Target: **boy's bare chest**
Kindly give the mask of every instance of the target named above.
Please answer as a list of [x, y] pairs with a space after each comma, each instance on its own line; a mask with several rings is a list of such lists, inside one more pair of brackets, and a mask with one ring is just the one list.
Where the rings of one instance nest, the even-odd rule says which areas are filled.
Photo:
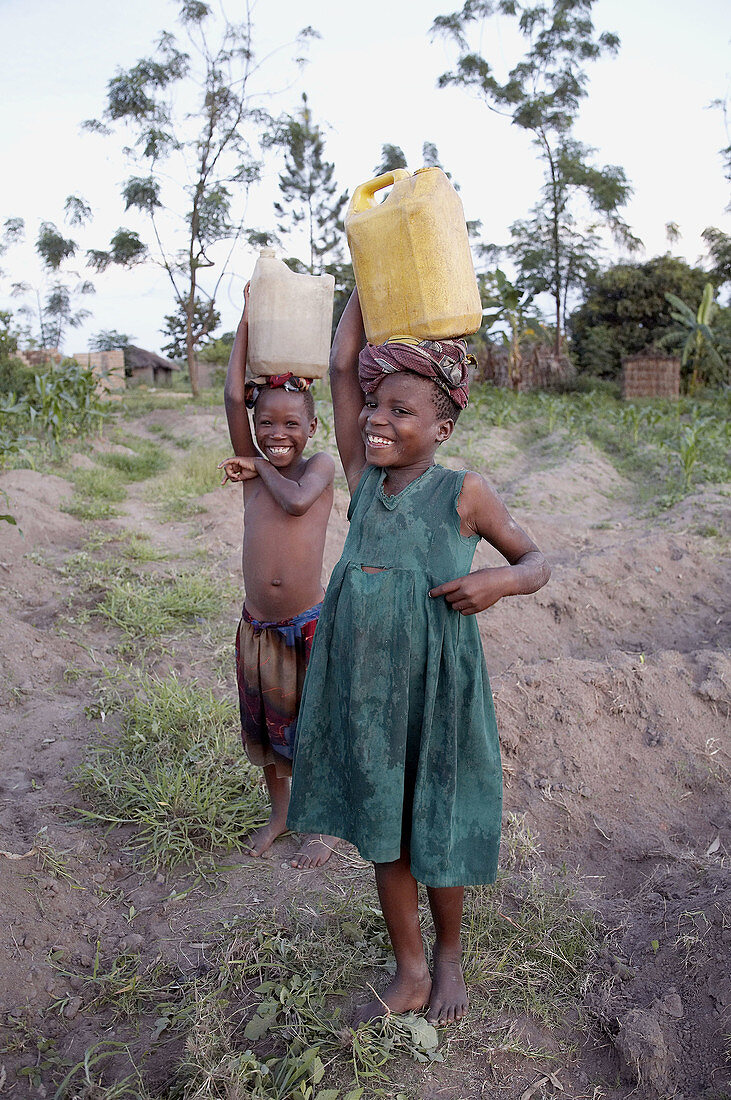
[[246, 485], [244, 492], [244, 526], [251, 533], [270, 534], [275, 530], [287, 530], [292, 528], [293, 522], [300, 518], [289, 515], [261, 483], [254, 483], [250, 486]]

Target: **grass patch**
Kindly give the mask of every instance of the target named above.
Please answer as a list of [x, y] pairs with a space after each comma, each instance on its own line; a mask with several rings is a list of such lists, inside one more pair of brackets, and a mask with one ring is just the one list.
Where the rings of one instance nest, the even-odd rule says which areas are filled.
[[[169, 557], [167, 553], [154, 546], [149, 535], [141, 532], [126, 530], [111, 531], [99, 528], [91, 532], [85, 541], [82, 553], [93, 556], [94, 560], [102, 560], [100, 553], [104, 547], [113, 545], [115, 558], [111, 560], [110, 565], [119, 565], [117, 560], [120, 555], [132, 561], [141, 562], [165, 560]], [[68, 560], [73, 562], [77, 555]]]
[[533, 873], [522, 877], [500, 877], [494, 886], [474, 888], [467, 895], [464, 926], [465, 977], [469, 985], [477, 989], [493, 1009], [530, 1014], [552, 1026], [560, 1024], [569, 1009], [580, 1002], [590, 960], [598, 947], [600, 933], [594, 914], [573, 906], [571, 891], [560, 883], [545, 888]]
[[[243, 1095], [296, 1098], [324, 1096], [335, 1098], [360, 1097], [365, 1086], [370, 1086], [367, 1095], [394, 1095], [394, 1072], [405, 1057], [421, 1063], [444, 1060], [437, 1030], [416, 1014], [392, 1015], [354, 1032], [341, 1017], [344, 998], [354, 987], [364, 989], [372, 966], [393, 960], [381, 914], [361, 893], [347, 900], [347, 922], [339, 912], [327, 912], [313, 925], [310, 910], [293, 907], [289, 913], [258, 914], [254, 930], [243, 917], [230, 928], [228, 937], [218, 946], [216, 967], [187, 1043], [183, 1075], [189, 1086], [201, 1090], [181, 1095], [205, 1096], [220, 1067], [225, 1064]], [[242, 1034], [231, 1027], [232, 1012], [225, 1007], [233, 996], [258, 1002]], [[392, 1086], [386, 1094], [379, 1090], [383, 1083]]]
[[190, 448], [193, 442], [190, 436], [180, 434], [172, 431], [168, 426], [158, 423], [152, 423], [147, 425], [147, 430], [157, 435], [162, 439], [173, 444], [179, 448], [186, 450]]
[[[448, 1059], [453, 1044], [459, 1049], [464, 1041], [464, 1029], [436, 1030], [417, 1014], [391, 1015], [353, 1032], [342, 1016], [347, 997], [353, 989], [365, 990], [375, 970], [393, 971], [393, 956], [372, 888], [359, 879], [340, 903], [318, 891], [310, 904], [300, 902], [266, 911], [257, 901], [249, 912], [200, 935], [208, 942], [205, 968], [181, 972], [157, 959], [147, 965], [134, 953], [104, 959], [99, 949], [90, 971], [76, 975], [52, 955], [51, 960], [65, 976], [79, 978], [85, 1009], [108, 1014], [126, 1028], [135, 1028], [147, 1051], [171, 1038], [185, 1042], [182, 1054], [165, 1087], [154, 1091], [159, 1100], [205, 1100], [225, 1096], [267, 1100], [363, 1100], [376, 1097], [406, 1100], [422, 1095], [433, 1062]], [[531, 987], [566, 947], [565, 928], [584, 917], [571, 907], [567, 893], [552, 889], [544, 895], [535, 879], [502, 880], [492, 891], [468, 890], [467, 932], [474, 932], [475, 914], [487, 909], [504, 922], [509, 898], [520, 900], [511, 907], [511, 920], [540, 918], [526, 935], [524, 966], [503, 966], [500, 981], [515, 993], [507, 1011], [524, 1012], [525, 1002], [516, 992], [527, 980]], [[189, 725], [191, 698], [181, 699], [171, 712], [169, 691], [146, 680], [146, 702], [124, 716], [129, 754], [148, 752], [150, 761], [191, 752], [199, 742], [200, 712]], [[515, 1020], [493, 1021], [505, 1001], [501, 993], [480, 994], [479, 987], [471, 1012], [490, 1017], [490, 1049], [545, 1063], [555, 1055], [513, 1037]], [[99, 1083], [104, 1059], [123, 1047], [98, 1045], [82, 1061], [64, 1066], [69, 1084], [90, 1079], [85, 1064], [91, 1062]], [[468, 945], [468, 962], [484, 970], [489, 951], [505, 953], [504, 935], [493, 930]], [[565, 968], [554, 973], [554, 983], [564, 985], [562, 1010], [580, 997], [580, 985]], [[130, 1095], [150, 1096], [141, 1071], [103, 1088], [137, 1088]], [[534, 842], [517, 819], [514, 830], [522, 847], [534, 848]], [[546, 949], [537, 957], [530, 941], [543, 938]], [[575, 968], [589, 957], [587, 953], [572, 955]], [[128, 1048], [130, 1069], [141, 1062]], [[174, 724], [179, 732], [174, 739], [169, 732]], [[130, 1072], [117, 1063], [117, 1073]]]
[[[102, 954], [101, 944], [98, 940], [91, 971], [79, 973], [63, 966], [63, 952], [51, 952], [49, 962], [63, 977], [80, 979], [79, 990], [83, 997], [85, 1011], [100, 1011], [111, 1007], [116, 1019], [133, 1021], [153, 1008], [159, 1013], [167, 1010], [172, 1017], [173, 1009], [177, 1014], [180, 997], [180, 974], [167, 964], [158, 960], [150, 964], [145, 964], [138, 953], [125, 952], [105, 963]], [[73, 995], [68, 993], [53, 1003], [52, 1010], [62, 1012]]]
[[119, 511], [114, 505], [107, 501], [94, 499], [88, 499], [72, 496], [71, 500], [61, 505], [61, 510], [79, 519], [93, 521], [103, 520], [113, 518], [119, 515]]
[[190, 393], [183, 394], [171, 391], [150, 391], [140, 387], [126, 390], [120, 403], [120, 409], [126, 419], [133, 419], [141, 417], [160, 409], [175, 409], [185, 412], [193, 403], [193, 399]]
[[75, 784], [93, 808], [81, 811], [84, 817], [105, 825], [132, 825], [134, 833], [131, 845], [144, 865], [174, 867], [182, 862], [197, 868], [210, 865], [213, 850], [243, 850], [250, 830], [265, 820], [266, 810], [257, 772], [245, 760], [239, 739], [239, 718], [233, 700], [218, 701], [209, 690], [182, 683], [177, 677], [141, 677], [134, 696], [127, 700], [116, 694], [104, 706], [123, 710], [122, 727], [118, 742], [97, 747], [77, 771]]
[[127, 490], [116, 471], [99, 467], [74, 470], [70, 476], [74, 487], [74, 494], [71, 499], [60, 506], [62, 510], [78, 518], [92, 520], [109, 518], [118, 514], [118, 510], [113, 506], [126, 498]]
[[222, 478], [216, 466], [227, 454], [223, 439], [221, 446], [196, 446], [189, 451], [167, 476], [161, 479], [150, 492], [150, 498], [163, 506], [165, 513], [173, 519], [186, 519], [198, 512], [204, 511], [203, 507], [195, 502], [195, 498], [210, 492], [219, 486]]
[[187, 572], [175, 576], [156, 574], [134, 577], [111, 575], [103, 598], [93, 612], [117, 626], [127, 638], [139, 643], [149, 638], [156, 638], [193, 623], [203, 624], [221, 614], [225, 603], [233, 598], [231, 586], [201, 572]]
[[119, 502], [125, 499], [127, 494], [126, 488], [115, 471], [95, 467], [88, 469], [78, 469], [73, 472], [71, 478], [76, 493], [87, 498], [112, 502]]
[[59, 570], [62, 576], [76, 582], [76, 592], [87, 592], [91, 590], [105, 591], [110, 585], [121, 583], [122, 578], [129, 575], [129, 566], [115, 558], [99, 556], [87, 543], [85, 548], [68, 557]]
[[96, 459], [101, 465], [117, 471], [128, 481], [142, 481], [160, 473], [170, 466], [171, 459], [167, 452], [158, 444], [132, 436], [119, 436], [118, 442], [129, 448], [133, 453], [112, 452], [97, 454]]
[[167, 553], [154, 546], [149, 536], [141, 532], [128, 532], [120, 533], [118, 552], [126, 558], [136, 562], [148, 562], [165, 560], [169, 557]]

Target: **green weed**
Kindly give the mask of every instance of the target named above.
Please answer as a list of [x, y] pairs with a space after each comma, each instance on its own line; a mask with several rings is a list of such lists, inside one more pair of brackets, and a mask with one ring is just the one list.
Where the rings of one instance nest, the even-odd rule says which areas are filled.
[[35, 376], [33, 389], [27, 397], [27, 415], [32, 429], [39, 429], [57, 445], [65, 436], [83, 434], [100, 429], [104, 420], [111, 415], [110, 409], [105, 405], [98, 392], [98, 381], [90, 368], [85, 368], [70, 360], [65, 360], [58, 366]]
[[[92, 558], [98, 560], [104, 548], [112, 545], [115, 558], [109, 563], [110, 567], [120, 564], [115, 559], [120, 555], [128, 559], [139, 562], [164, 560], [168, 555], [154, 546], [149, 535], [131, 530], [111, 530], [98, 528], [92, 530], [84, 542], [82, 553], [86, 555], [86, 559]], [[67, 560], [67, 567], [74, 558]]]
[[72, 497], [71, 500], [61, 505], [61, 510], [81, 520], [96, 521], [113, 518], [119, 515], [119, 510], [107, 501]]
[[122, 577], [129, 573], [129, 566], [115, 558], [103, 557], [85, 548], [70, 556], [60, 568], [61, 575], [76, 582], [76, 591], [104, 590], [112, 583], [119, 583]]
[[244, 850], [249, 831], [264, 820], [264, 805], [257, 773], [246, 763], [240, 746], [238, 716], [233, 701], [218, 701], [210, 691], [181, 683], [174, 675], [165, 679], [141, 676], [133, 697], [127, 700], [113, 693], [105, 701], [105, 708], [122, 709], [123, 721], [119, 739], [95, 749], [77, 771], [75, 783], [93, 808], [81, 811], [84, 817], [108, 825], [126, 825], [134, 827], [132, 845], [144, 865], [173, 867], [183, 862], [197, 867], [210, 864], [209, 854], [214, 850]]
[[66, 880], [70, 885], [78, 887], [79, 883], [69, 869], [69, 863], [66, 857], [68, 853], [55, 848], [48, 838], [47, 826], [43, 826], [36, 835], [33, 842], [33, 848], [37, 858], [39, 869], [49, 874], [54, 878]]
[[60, 1082], [54, 1095], [54, 1100], [151, 1100], [151, 1094], [146, 1090], [137, 1070], [123, 1079], [110, 1084], [103, 1084], [104, 1071], [111, 1059], [121, 1054], [130, 1054], [125, 1044], [111, 1041], [101, 1041], [86, 1050], [82, 1059], [71, 1067]]
[[[101, 945], [98, 940], [91, 972], [78, 972], [66, 969], [52, 951], [49, 960], [56, 970], [65, 977], [78, 979], [86, 1011], [112, 1010], [114, 1017], [130, 1021], [154, 1007], [159, 1015], [167, 1009], [170, 1016], [178, 1013], [181, 990], [179, 973], [160, 961], [145, 965], [138, 954], [123, 953], [105, 963], [102, 956]], [[61, 1012], [69, 1001], [69, 995], [54, 1002], [51, 1009]], [[174, 1002], [166, 1005], [166, 998]]]
[[[294, 1072], [304, 1062], [313, 1072], [315, 1084], [337, 1085], [346, 1092], [352, 1085], [389, 1080], [388, 1064], [404, 1054], [418, 1062], [442, 1061], [436, 1029], [416, 1014], [392, 1015], [354, 1031], [340, 1018], [340, 1003], [345, 991], [356, 983], [366, 990], [364, 970], [393, 958], [380, 912], [359, 895], [344, 904], [351, 920], [342, 923], [329, 911], [313, 929], [301, 910], [293, 911], [285, 928], [279, 915], [257, 921], [257, 929], [240, 928], [219, 952], [219, 963], [215, 980], [217, 995], [223, 1000], [235, 990], [250, 991], [259, 1002], [243, 1032], [243, 1041], [254, 1044], [275, 1042], [275, 1051], [286, 1051], [284, 1061], [269, 1062], [276, 1082], [278, 1074]], [[290, 1096], [275, 1090], [265, 1096]], [[323, 1095], [341, 1096], [340, 1090]]]

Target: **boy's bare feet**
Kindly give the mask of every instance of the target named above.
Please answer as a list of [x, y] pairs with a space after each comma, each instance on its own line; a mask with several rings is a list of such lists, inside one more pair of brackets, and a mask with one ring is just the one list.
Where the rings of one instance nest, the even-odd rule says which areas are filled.
[[357, 1009], [353, 1019], [353, 1026], [357, 1028], [361, 1024], [366, 1023], [373, 1019], [393, 1013], [401, 1013], [421, 1010], [428, 1004], [432, 985], [428, 970], [425, 965], [423, 971], [398, 972], [380, 996]]
[[468, 1005], [468, 997], [462, 971], [460, 953], [452, 954], [441, 951], [435, 946], [433, 973], [433, 981], [427, 1021], [434, 1025], [443, 1025], [455, 1022], [465, 1015]]
[[266, 825], [254, 831], [249, 839], [249, 845], [246, 850], [247, 855], [258, 857], [264, 856], [277, 838], [287, 831], [286, 826], [286, 819], [280, 819], [272, 816]]
[[339, 838], [321, 834], [313, 834], [306, 838], [300, 849], [291, 862], [291, 866], [297, 869], [311, 869], [319, 867], [326, 863], [339, 843]]

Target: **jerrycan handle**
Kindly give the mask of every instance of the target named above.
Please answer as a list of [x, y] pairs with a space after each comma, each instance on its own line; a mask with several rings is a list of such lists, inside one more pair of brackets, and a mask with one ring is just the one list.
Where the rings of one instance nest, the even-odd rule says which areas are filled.
[[399, 181], [410, 177], [411, 173], [406, 168], [397, 168], [358, 186], [354, 191], [350, 206], [351, 212], [359, 212], [373, 207], [377, 205], [374, 198], [376, 192]]

